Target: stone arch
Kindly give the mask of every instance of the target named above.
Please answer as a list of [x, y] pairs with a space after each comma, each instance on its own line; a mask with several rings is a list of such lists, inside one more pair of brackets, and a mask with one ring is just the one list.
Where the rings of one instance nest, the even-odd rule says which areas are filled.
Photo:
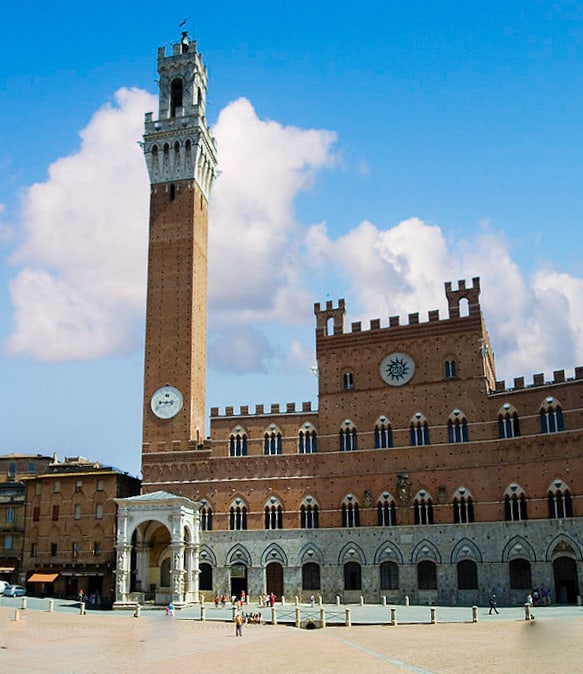
[[366, 555], [361, 547], [353, 542], [349, 542], [342, 547], [337, 557], [339, 565], [343, 565], [348, 562], [358, 562], [362, 565], [366, 565]]
[[393, 561], [399, 564], [403, 564], [403, 556], [399, 548], [391, 541], [385, 541], [377, 547], [374, 557], [374, 564], [377, 565], [385, 561]]
[[273, 562], [279, 562], [284, 566], [288, 566], [288, 559], [286, 554], [283, 549], [277, 544], [273, 543], [267, 547], [263, 553], [261, 559], [261, 565], [264, 567]]
[[549, 544], [547, 547], [545, 557], [546, 561], [553, 561], [554, 558], [559, 557], [571, 557], [580, 561], [581, 561], [583, 557], [581, 548], [573, 538], [567, 534], [561, 533], [556, 536]]
[[303, 545], [298, 554], [297, 561], [298, 559], [298, 566], [309, 562], [314, 562], [318, 564], [322, 565], [324, 561], [324, 556], [320, 548], [312, 543], [307, 543]]
[[502, 562], [508, 562], [514, 559], [522, 558], [532, 562], [536, 562], [536, 555], [533, 547], [523, 536], [513, 536], [508, 542], [504, 548], [502, 554]]
[[481, 563], [482, 561], [482, 555], [479, 548], [474, 542], [467, 538], [464, 538], [457, 542], [452, 551], [451, 556], [451, 563], [455, 565], [458, 561], [469, 559]]
[[427, 560], [436, 562], [437, 564], [441, 564], [441, 556], [437, 547], [432, 542], [425, 538], [416, 545], [411, 554], [411, 563], [416, 564], [420, 561]]
[[242, 564], [248, 566], [252, 566], [252, 562], [250, 554], [244, 545], [237, 543], [229, 550], [226, 556], [226, 566], [232, 566], [236, 564]]
[[216, 556], [214, 552], [211, 547], [205, 544], [201, 546], [199, 556], [202, 563], [208, 563], [215, 567], [217, 566], [217, 561]]

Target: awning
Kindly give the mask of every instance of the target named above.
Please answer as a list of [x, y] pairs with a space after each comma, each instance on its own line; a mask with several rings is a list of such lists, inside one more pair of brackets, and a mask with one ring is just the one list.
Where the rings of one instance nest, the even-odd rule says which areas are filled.
[[27, 582], [36, 582], [51, 583], [55, 581], [59, 574], [57, 573], [35, 573], [28, 578]]
[[0, 567], [0, 573], [6, 573], [13, 572], [15, 569], [15, 567]]

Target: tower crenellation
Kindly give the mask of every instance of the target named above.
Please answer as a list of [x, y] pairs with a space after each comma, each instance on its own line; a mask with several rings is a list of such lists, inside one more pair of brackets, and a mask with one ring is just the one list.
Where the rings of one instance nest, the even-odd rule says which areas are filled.
[[163, 47], [158, 50], [159, 102], [158, 120], [154, 120], [151, 112], [145, 115], [144, 153], [151, 184], [194, 179], [208, 200], [216, 173], [217, 153], [216, 143], [210, 132], [206, 118], [206, 96], [208, 80], [208, 73], [194, 42], [189, 42], [187, 36], [183, 35], [182, 43], [174, 46], [169, 56]]

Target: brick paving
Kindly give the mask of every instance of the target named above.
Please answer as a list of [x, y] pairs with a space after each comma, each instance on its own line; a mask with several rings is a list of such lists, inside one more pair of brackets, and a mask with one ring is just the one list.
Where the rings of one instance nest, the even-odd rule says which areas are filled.
[[583, 611], [579, 608], [540, 612], [535, 621], [528, 622], [510, 615], [483, 619], [484, 608], [477, 624], [456, 622], [425, 624], [332, 626], [325, 629], [301, 630], [282, 625], [244, 625], [242, 638], [236, 638], [231, 622], [212, 620], [204, 622], [194, 619], [195, 608], [181, 612], [174, 618], [166, 618], [161, 611], [143, 611], [141, 618], [134, 618], [131, 613], [89, 613], [83, 617], [73, 612], [34, 610], [19, 611], [19, 620], [15, 621], [16, 603], [12, 606], [0, 605], [0, 673], [25, 672], [35, 674], [151, 673], [165, 671], [182, 671], [201, 674], [232, 670], [260, 674], [284, 674], [364, 672], [456, 674], [511, 671], [527, 671], [532, 674], [554, 671], [579, 672], [583, 653]]

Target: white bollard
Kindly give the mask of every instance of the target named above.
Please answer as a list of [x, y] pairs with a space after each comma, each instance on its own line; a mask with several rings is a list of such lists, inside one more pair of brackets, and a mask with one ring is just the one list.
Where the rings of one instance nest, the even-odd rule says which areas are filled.
[[477, 623], [478, 621], [478, 607], [476, 606], [472, 606], [472, 621], [473, 623]]
[[436, 619], [436, 611], [435, 607], [430, 607], [430, 620], [431, 624], [435, 624], [437, 622]]
[[409, 606], [410, 605], [409, 596], [407, 596], [409, 595], [405, 596], [405, 606]]
[[364, 598], [362, 595], [360, 598], [360, 605], [363, 606], [364, 606]]
[[326, 617], [325, 610], [326, 609], [322, 608], [320, 610], [320, 624], [322, 628], [326, 627]]
[[337, 594], [336, 599], [336, 605], [339, 606], [340, 606], [340, 598]]
[[133, 617], [138, 618], [140, 618], [141, 614], [141, 606], [138, 604], [135, 605], [135, 610], [133, 616]]
[[395, 609], [394, 607], [390, 609], [391, 613], [391, 624], [392, 626], [396, 626], [398, 624], [397, 622], [396, 607]]
[[53, 599], [49, 599], [48, 604], [48, 612], [53, 612], [54, 610], [54, 601]]
[[345, 626], [347, 627], [351, 627], [351, 613], [349, 608], [348, 608], [346, 609], [345, 610]]

